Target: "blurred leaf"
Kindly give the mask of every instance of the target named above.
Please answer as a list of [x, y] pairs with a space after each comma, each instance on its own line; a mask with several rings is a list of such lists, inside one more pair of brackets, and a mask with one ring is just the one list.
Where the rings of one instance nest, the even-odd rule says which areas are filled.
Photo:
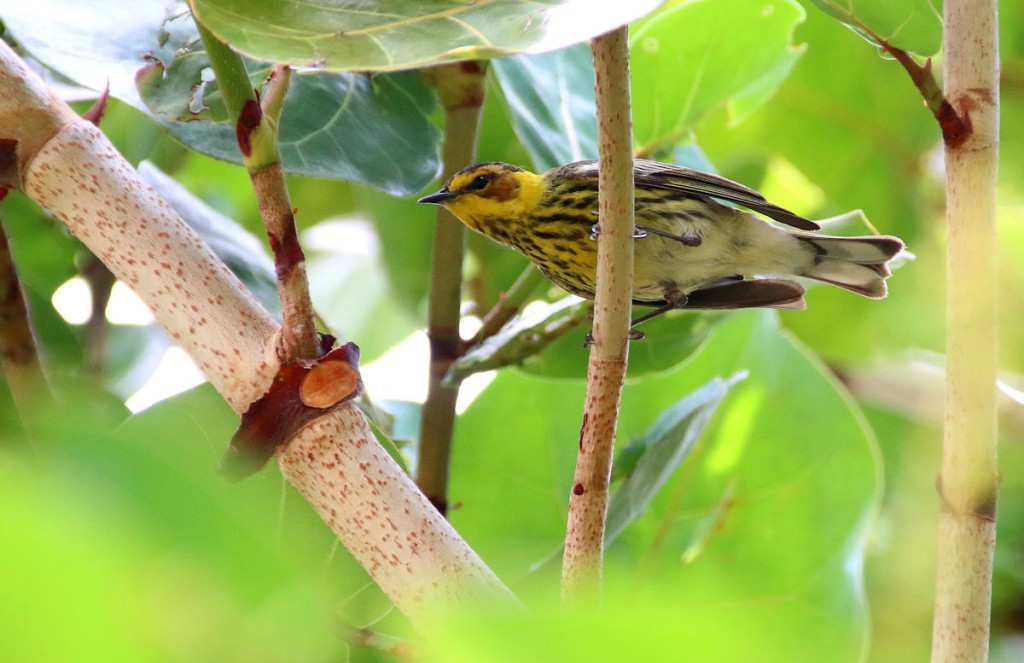
[[845, 25], [874, 45], [881, 46], [879, 40], [884, 40], [894, 47], [925, 56], [935, 55], [941, 47], [942, 27], [941, 15], [931, 0], [903, 0], [899, 2], [888, 0], [812, 0], [813, 4], [827, 14]]
[[29, 310], [31, 322], [41, 355], [47, 363], [60, 365], [77, 366], [83, 357], [77, 329], [68, 324], [55, 309], [52, 303], [53, 294], [63, 283], [79, 274], [74, 261], [84, 250], [81, 245], [61, 224], [19, 192], [14, 191], [8, 194], [0, 204], [0, 219], [9, 238], [12, 254]]
[[155, 189], [249, 289], [266, 309], [276, 316], [280, 316], [280, 301], [273, 262], [267, 255], [261, 240], [234, 221], [211, 208], [149, 162], [141, 162], [138, 169], [143, 178]]
[[[203, 120], [179, 122], [173, 118], [188, 118], [205, 106], [201, 117], [226, 118], [214, 81], [205, 82], [201, 79], [208, 66], [192, 20], [182, 6], [165, 0], [139, 0], [128, 4], [120, 0], [102, 0], [84, 5], [51, 0], [4, 8], [3, 22], [24, 48], [41, 62], [82, 85], [100, 91], [109, 83], [111, 94], [148, 114], [191, 149], [234, 163], [241, 163], [233, 124], [227, 122], [213, 123]], [[423, 188], [440, 169], [439, 143], [441, 134], [427, 119], [434, 106], [434, 95], [417, 74], [386, 74], [323, 74], [294, 76], [282, 114], [280, 130], [280, 149], [285, 170], [290, 173], [358, 181], [396, 195], [409, 195]], [[249, 71], [253, 81], [261, 80], [266, 64]], [[135, 86], [139, 74], [146, 102]]]
[[4, 541], [0, 559], [11, 577], [0, 585], [0, 613], [16, 631], [5, 636], [5, 652], [27, 661], [66, 660], [242, 660], [271, 663], [295, 656], [303, 660], [340, 660], [347, 646], [332, 633], [335, 608], [344, 601], [348, 613], [370, 598], [349, 601], [368, 584], [367, 577], [343, 550], [334, 553], [335, 538], [272, 467], [241, 484], [228, 484], [214, 470], [238, 419], [211, 387], [205, 386], [159, 404], [124, 421], [123, 409], [84, 390], [48, 422], [46, 462], [5, 467], [0, 508]]
[[689, 454], [700, 437], [716, 409], [734, 383], [744, 377], [741, 373], [727, 380], [716, 377], [662, 413], [646, 432], [626, 446], [616, 459], [615, 472], [625, 477], [623, 483], [616, 489], [609, 502], [605, 534], [605, 546], [615, 540], [626, 527], [644, 514], [652, 500]]
[[398, 303], [411, 315], [425, 322], [425, 304], [428, 290], [436, 210], [431, 206], [416, 204], [412, 201], [395, 198], [367, 188], [353, 187], [353, 195], [357, 204], [369, 217], [380, 240], [380, 257], [387, 275], [388, 287]]
[[[608, 551], [609, 610], [640, 610], [639, 605], [673, 605], [663, 618], [673, 623], [672, 652], [701, 652], [700, 660], [763, 660], [820, 661], [823, 649], [836, 661], [861, 661], [867, 632], [859, 575], [866, 528], [878, 495], [878, 466], [873, 444], [860, 415], [815, 358], [778, 327], [775, 312], [757, 310], [734, 314], [717, 326], [705, 346], [685, 365], [626, 383], [619, 423], [619, 439], [641, 434], [661, 412], [715, 378], [746, 370], [750, 376], [733, 386], [689, 459], [645, 512]], [[462, 505], [451, 514], [452, 521], [493, 567], [513, 578], [561, 544], [584, 394], [584, 384], [532, 378], [504, 370], [461, 417], [454, 446], [451, 497]], [[476, 661], [550, 660], [529, 648], [542, 629], [505, 648], [505, 640], [481, 650]], [[656, 609], [633, 625], [639, 638], [660, 639]], [[516, 589], [551, 599], [551, 588], [520, 584]], [[558, 643], [575, 642], [575, 634], [569, 631], [556, 637]]]
[[104, 360], [102, 374], [111, 393], [125, 401], [143, 386], [153, 375], [168, 348], [172, 346], [173, 341], [156, 322], [148, 325], [116, 325], [108, 322], [105, 333]]
[[745, 117], [772, 95], [804, 50], [790, 45], [794, 27], [804, 19], [805, 14], [801, 6], [792, 0], [702, 0], [677, 4], [641, 23], [630, 36], [634, 131], [637, 151], [654, 155], [680, 140], [699, 118], [713, 108], [731, 99], [737, 102], [736, 111]]
[[[698, 144], [693, 141], [689, 141], [676, 146], [673, 151], [673, 163], [698, 170], [718, 175], [718, 171]], [[722, 201], [717, 201], [722, 204], [732, 204], [727, 201]]]
[[[342, 338], [356, 341], [361, 350], [361, 361], [367, 363], [380, 356], [418, 328], [413, 319], [401, 310], [394, 298], [390, 296], [382, 267], [377, 259], [375, 238], [369, 224], [361, 221], [335, 220], [318, 224], [315, 229], [318, 234], [332, 234], [331, 245], [315, 252], [310, 249], [307, 261], [311, 294], [315, 308], [333, 330]], [[362, 251], [359, 247], [364, 244], [371, 244], [370, 250]]]
[[580, 44], [546, 54], [517, 56], [496, 60], [492, 63], [517, 134], [528, 151], [538, 172], [580, 160], [597, 158], [597, 125], [594, 113], [594, 75], [590, 47]]
[[387, 71], [415, 68], [450, 61], [494, 57], [525, 52], [546, 52], [595, 37], [636, 19], [658, 7], [664, 0], [641, 0], [634, 2], [571, 0], [453, 3], [445, 0], [395, 1], [316, 0], [312, 1], [281, 0], [254, 2], [247, 0], [191, 0], [194, 14], [215, 34], [241, 52], [261, 60], [334, 70], [364, 70]]

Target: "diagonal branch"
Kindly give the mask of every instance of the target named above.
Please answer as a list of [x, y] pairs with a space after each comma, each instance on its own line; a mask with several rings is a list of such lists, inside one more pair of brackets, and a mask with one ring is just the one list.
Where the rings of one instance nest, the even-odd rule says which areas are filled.
[[[281, 328], [215, 254], [151, 188], [96, 127], [76, 117], [4, 43], [0, 42], [0, 183], [11, 183], [66, 224], [76, 236], [146, 303], [158, 321], [191, 356], [215, 388], [238, 413], [265, 392], [282, 364], [277, 347]], [[349, 403], [331, 410], [298, 432], [277, 456], [284, 476], [295, 486], [367, 572], [416, 627], [424, 627], [438, 610], [492, 598], [513, 602], [510, 593], [424, 497], [376, 441], [363, 414]]]

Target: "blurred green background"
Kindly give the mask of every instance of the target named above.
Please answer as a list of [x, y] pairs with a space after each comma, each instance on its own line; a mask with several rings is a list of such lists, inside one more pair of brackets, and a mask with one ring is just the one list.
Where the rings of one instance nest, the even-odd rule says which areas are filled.
[[[618, 448], [636, 447], [661, 413], [713, 380], [733, 378], [694, 449], [653, 501], [608, 549], [606, 610], [559, 613], [557, 566], [582, 408], [586, 359], [580, 327], [520, 368], [502, 368], [458, 419], [452, 468], [451, 521], [533, 611], [455, 614], [427, 647], [427, 660], [750, 660], [899, 662], [926, 659], [930, 647], [941, 405], [937, 392], [944, 345], [943, 155], [937, 126], [899, 65], [812, 4], [786, 0], [673, 2], [632, 28], [636, 147], [652, 157], [708, 164], [796, 212], [819, 220], [860, 208], [877, 231], [902, 237], [915, 257], [895, 270], [886, 301], [869, 301], [826, 286], [810, 289], [806, 312], [668, 315], [631, 347], [632, 373], [624, 393]], [[0, 659], [14, 661], [283, 661], [394, 660], [352, 635], [359, 628], [420, 640], [273, 466], [240, 484], [228, 484], [214, 473], [238, 419], [207, 384], [133, 413], [123, 403], [149, 380], [170, 342], [153, 324], [70, 324], [53, 306], [57, 288], [90, 270], [91, 257], [51, 218], [14, 192], [0, 206], [48, 374], [62, 399], [59, 411], [20, 418], [6, 389], [0, 389], [0, 619], [5, 627]], [[365, 367], [402, 345], [420, 354], [397, 371], [378, 370], [369, 394], [390, 417], [380, 423], [414, 457], [418, 404], [399, 400], [425, 380], [425, 310], [434, 211], [414, 203], [416, 193], [437, 187], [441, 114], [418, 74], [306, 74], [294, 85], [281, 125], [294, 157], [321, 170], [289, 179], [318, 312], [340, 336], [360, 344]], [[115, 95], [101, 126], [130, 161], [140, 163], [165, 196], [181, 194], [193, 222], [273, 311], [275, 295], [255, 201], [244, 170], [181, 145], [223, 145], [223, 127], [173, 126], [174, 138], [147, 114], [131, 79], [148, 39], [171, 61], [190, 33], [172, 5], [168, 44], [157, 42], [164, 2], [99, 3], [125, 12], [117, 32], [100, 8], [48, 0], [0, 11], [7, 37], [61, 75], [50, 80], [102, 88], [106, 76]], [[586, 46], [493, 61], [478, 155], [541, 168], [593, 155], [592, 79]], [[1004, 3], [1001, 15], [1003, 135], [999, 206], [1002, 316], [1000, 362], [1008, 385], [1024, 389], [1024, 308], [1024, 155], [1017, 134], [1024, 117], [1024, 4]], [[991, 660], [1024, 658], [1024, 430], [1019, 393], [1004, 410]], [[473, 235], [465, 270], [467, 319], [486, 311], [526, 266], [522, 258]], [[923, 56], [938, 50], [935, 10], [925, 1], [906, 4], [918, 21], [902, 35]], [[337, 100], [349, 97], [360, 105], [346, 116]], [[860, 220], [834, 232], [866, 233]]]

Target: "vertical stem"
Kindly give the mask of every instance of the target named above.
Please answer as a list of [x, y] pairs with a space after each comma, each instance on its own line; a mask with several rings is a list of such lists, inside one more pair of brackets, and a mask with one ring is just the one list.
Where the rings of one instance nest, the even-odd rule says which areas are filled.
[[633, 185], [628, 48], [628, 28], [624, 26], [593, 40], [596, 101], [599, 132], [599, 212], [600, 226], [593, 340], [590, 353], [586, 399], [579, 442], [579, 451], [570, 500], [565, 550], [563, 559], [562, 596], [565, 604], [581, 603], [601, 593], [604, 534], [613, 446], [619, 403], [627, 362], [633, 268]]
[[997, 17], [996, 0], [948, 0], [943, 4], [946, 29], [944, 40], [946, 96], [960, 117], [964, 118], [970, 131], [962, 143], [946, 142], [948, 244], [947, 249], [947, 386], [943, 460], [938, 485], [943, 507], [939, 519], [937, 572], [932, 661], [986, 661], [988, 649], [997, 485], [996, 386], [998, 311], [997, 299], [996, 177], [998, 162], [998, 68]]
[[[458, 387], [444, 386], [443, 380], [451, 365], [464, 351], [459, 331], [464, 245], [464, 226], [442, 206], [437, 211], [431, 270], [428, 317], [428, 330], [431, 352], [428, 392], [422, 413], [420, 442], [416, 473], [417, 483], [426, 496], [442, 514], [446, 513], [451, 443], [453, 434]], [[476, 62], [462, 62], [433, 68], [427, 72], [427, 78], [438, 91], [445, 110], [445, 130], [443, 154], [443, 176], [445, 180], [474, 159], [484, 94], [486, 71]]]
[[267, 86], [264, 107], [258, 102], [241, 57], [211, 33], [197, 20], [196, 24], [229, 113], [236, 125], [236, 132], [243, 163], [249, 174], [274, 257], [283, 318], [281, 353], [285, 358], [311, 358], [319, 355], [319, 347], [303, 252], [299, 243], [297, 229], [278, 149], [278, 119], [290, 79], [290, 70], [278, 66]]

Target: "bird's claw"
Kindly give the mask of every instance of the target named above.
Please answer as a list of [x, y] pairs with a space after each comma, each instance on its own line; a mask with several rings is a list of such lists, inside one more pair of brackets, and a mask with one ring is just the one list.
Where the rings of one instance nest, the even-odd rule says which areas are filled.
[[[632, 239], [642, 239], [647, 237], [649, 233], [649, 229], [642, 226], [634, 226], [634, 231], [632, 235]], [[591, 226], [590, 240], [597, 240], [600, 234], [600, 225], [596, 223]]]
[[[634, 341], [638, 341], [645, 338], [645, 334], [638, 330], [630, 329], [628, 333], [628, 339]], [[592, 332], [587, 332], [583, 342], [583, 348], [589, 348], [595, 341]]]

